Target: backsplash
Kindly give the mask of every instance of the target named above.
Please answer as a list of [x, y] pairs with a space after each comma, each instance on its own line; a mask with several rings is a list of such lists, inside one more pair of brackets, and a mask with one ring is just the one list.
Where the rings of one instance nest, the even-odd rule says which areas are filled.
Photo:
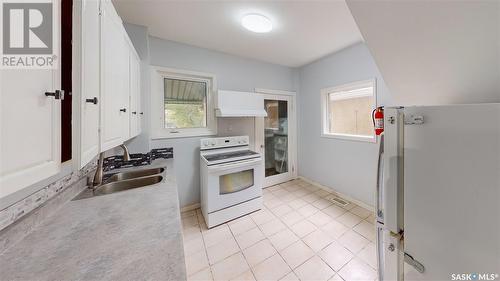
[[96, 161], [92, 161], [80, 170], [71, 173], [56, 181], [49, 184], [38, 191], [10, 206], [0, 211], [0, 230], [1, 230], [12, 224], [46, 202], [77, 182], [96, 168]]
[[161, 158], [167, 159], [169, 158], [173, 158], [173, 148], [160, 148], [156, 149], [153, 149], [149, 152], [144, 154], [140, 153], [134, 154], [130, 154], [131, 161], [124, 161], [122, 155], [118, 155], [107, 157], [104, 160], [103, 165], [103, 169], [105, 172], [110, 171], [114, 169], [121, 168], [125, 168], [137, 166], [149, 165], [153, 160]]

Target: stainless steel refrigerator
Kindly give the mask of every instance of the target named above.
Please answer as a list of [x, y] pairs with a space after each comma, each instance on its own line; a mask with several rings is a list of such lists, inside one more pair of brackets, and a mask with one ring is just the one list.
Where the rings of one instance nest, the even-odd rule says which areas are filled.
[[468, 105], [397, 107], [384, 109], [384, 131], [379, 140], [380, 148], [378, 171], [376, 204], [377, 226], [377, 249], [379, 280], [500, 280], [500, 191], [500, 104], [476, 104]]

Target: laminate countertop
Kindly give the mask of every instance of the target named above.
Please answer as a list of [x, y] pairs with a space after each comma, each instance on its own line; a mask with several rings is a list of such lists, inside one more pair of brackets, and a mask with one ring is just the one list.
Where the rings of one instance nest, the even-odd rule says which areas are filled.
[[21, 241], [15, 244], [0, 255], [0, 280], [186, 280], [186, 276], [178, 195], [174, 174], [173, 159], [159, 159], [147, 166], [122, 169], [120, 171], [161, 167], [166, 167], [163, 181], [153, 185], [102, 196], [67, 202], [57, 213], [49, 217], [38, 227]]

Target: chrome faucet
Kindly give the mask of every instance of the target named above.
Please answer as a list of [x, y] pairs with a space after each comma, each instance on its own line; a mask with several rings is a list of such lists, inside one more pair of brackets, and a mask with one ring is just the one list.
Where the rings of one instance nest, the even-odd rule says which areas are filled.
[[[91, 189], [93, 189], [97, 186], [102, 184], [103, 174], [103, 168], [104, 152], [99, 153], [99, 158], [97, 167], [92, 184]], [[123, 149], [123, 160], [126, 161], [130, 161], [130, 155], [127, 147], [123, 144], [119, 146]]]

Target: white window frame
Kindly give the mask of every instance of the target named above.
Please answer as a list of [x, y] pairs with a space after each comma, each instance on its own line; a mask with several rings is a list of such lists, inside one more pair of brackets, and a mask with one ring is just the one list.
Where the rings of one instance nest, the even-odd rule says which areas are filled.
[[[151, 121], [152, 139], [184, 138], [189, 137], [208, 136], [217, 134], [217, 123], [215, 117], [215, 94], [217, 93], [216, 82], [216, 77], [214, 74], [169, 68], [157, 66], [151, 66]], [[206, 121], [207, 126], [203, 128], [165, 128], [164, 93], [164, 78], [172, 79], [189, 80], [203, 82], [207, 83], [207, 90]]]
[[358, 81], [333, 87], [325, 88], [320, 91], [321, 93], [321, 137], [348, 140], [370, 142], [376, 142], [375, 132], [373, 132], [372, 136], [368, 136], [348, 134], [333, 133], [329, 132], [329, 120], [328, 116], [329, 110], [328, 111], [329, 104], [328, 102], [329, 94], [336, 92], [338, 92], [339, 99], [347, 96], [352, 97], [356, 96], [347, 94], [340, 92], [347, 91], [359, 88], [372, 86], [373, 88], [374, 106], [373, 104], [372, 110], [377, 107], [377, 91], [376, 78], [366, 80]]

